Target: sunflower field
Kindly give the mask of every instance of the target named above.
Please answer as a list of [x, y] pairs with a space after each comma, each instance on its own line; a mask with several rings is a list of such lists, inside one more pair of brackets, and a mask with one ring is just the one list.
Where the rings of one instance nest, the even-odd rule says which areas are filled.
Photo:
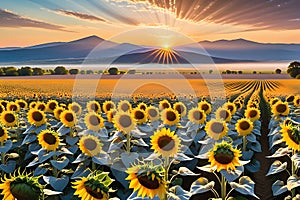
[[[162, 199], [177, 200], [200, 199], [259, 199], [256, 186], [258, 180], [256, 175], [266, 166], [269, 171], [263, 176], [272, 177], [271, 199], [300, 199], [300, 180], [299, 176], [300, 160], [300, 96], [275, 96], [267, 92], [267, 87], [264, 92], [255, 90], [233, 95], [224, 100], [205, 97], [199, 99], [170, 97], [149, 99], [143, 98], [127, 98], [111, 100], [107, 98], [91, 99], [83, 98], [73, 101], [69, 98], [59, 97], [45, 98], [8, 98], [0, 100], [0, 146], [1, 160], [0, 169], [1, 175], [0, 192], [1, 198], [6, 200], [71, 199], [97, 200], [116, 199]], [[263, 161], [257, 157], [263, 153], [262, 144], [266, 139], [270, 154], [265, 156]], [[277, 87], [269, 83], [270, 87]]]

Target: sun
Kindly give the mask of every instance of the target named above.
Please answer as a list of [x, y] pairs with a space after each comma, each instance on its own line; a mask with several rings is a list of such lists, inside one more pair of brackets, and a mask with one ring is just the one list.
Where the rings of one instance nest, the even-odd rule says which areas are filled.
[[177, 58], [181, 56], [168, 44], [164, 44], [162, 47], [157, 49], [152, 52], [150, 56], [154, 56], [154, 59], [152, 60], [158, 60], [159, 63], [168, 64], [180, 63], [179, 62]]

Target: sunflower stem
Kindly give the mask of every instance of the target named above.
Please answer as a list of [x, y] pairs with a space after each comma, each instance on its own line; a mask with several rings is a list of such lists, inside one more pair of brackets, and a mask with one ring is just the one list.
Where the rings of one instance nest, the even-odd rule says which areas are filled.
[[92, 170], [93, 172], [96, 171], [96, 165], [92, 160]]
[[243, 151], [246, 151], [247, 141], [247, 140], [246, 136], [243, 136], [243, 149], [242, 147]]
[[[53, 165], [53, 175], [54, 177], [58, 177], [58, 171]], [[57, 161], [57, 157], [55, 154], [53, 157], [53, 160]]]
[[219, 198], [219, 194], [217, 192], [213, 187], [211, 190], [216, 198]]
[[[292, 166], [291, 173], [293, 177], [295, 175], [296, 177], [296, 170], [297, 168], [293, 160], [292, 159], [291, 168]], [[292, 189], [291, 193], [292, 191], [292, 198], [295, 197], [296, 193], [295, 187], [294, 189]], [[292, 157], [295, 153], [295, 150], [293, 150], [292, 155]]]
[[[164, 165], [165, 169], [164, 174], [164, 179], [167, 183], [166, 187], [166, 191], [168, 191], [169, 187], [168, 180], [168, 175], [170, 167], [170, 162], [169, 157], [166, 157], [164, 161], [165, 162]], [[164, 199], [167, 200], [168, 198], [167, 199], [167, 194], [166, 192]]]
[[224, 176], [222, 174], [221, 177], [221, 196], [222, 200], [226, 200], [226, 180]]
[[[5, 164], [6, 163], [5, 158], [5, 153], [2, 152], [1, 155], [1, 164]], [[1, 146], [4, 146], [4, 142], [1, 142]]]
[[131, 136], [129, 131], [126, 135], [127, 136], [126, 147], [126, 151], [128, 155], [130, 154], [131, 146], [130, 147], [131, 141]]

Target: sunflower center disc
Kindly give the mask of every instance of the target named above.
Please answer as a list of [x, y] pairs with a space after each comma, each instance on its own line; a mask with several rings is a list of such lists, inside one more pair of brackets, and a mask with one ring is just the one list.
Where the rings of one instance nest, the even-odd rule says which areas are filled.
[[248, 130], [250, 128], [250, 124], [246, 121], [242, 121], [239, 125], [242, 130]]
[[91, 187], [87, 186], [85, 188], [88, 194], [89, 194], [93, 197], [97, 199], [102, 199], [103, 198], [103, 194], [102, 194], [101, 190], [98, 192], [93, 190]]
[[145, 110], [146, 110], [146, 106], [145, 105], [141, 105], [140, 108], [140, 109]]
[[241, 106], [241, 104], [240, 103], [235, 103], [235, 104], [238, 110]]
[[17, 110], [17, 106], [15, 105], [11, 105], [10, 108], [12, 111], [16, 111]]
[[26, 107], [25, 106], [25, 103], [21, 102], [19, 102], [19, 106], [22, 108]]
[[157, 115], [157, 111], [154, 109], [150, 109], [149, 111], [149, 115], [152, 117], [156, 117]]
[[151, 177], [150, 179], [151, 176], [147, 177], [149, 176], [140, 176], [139, 178], [138, 176], [139, 183], [143, 186], [149, 189], [155, 189], [159, 188], [159, 183], [157, 179], [155, 178], [153, 181]]
[[0, 128], [0, 137], [2, 137], [5, 133], [4, 129], [1, 127]]
[[215, 160], [219, 163], [223, 164], [227, 164], [231, 163], [231, 162], [233, 158], [233, 156], [226, 153], [218, 153], [218, 154], [214, 156]]
[[198, 111], [195, 111], [193, 114], [193, 118], [197, 120], [201, 120], [203, 117], [203, 116], [202, 112]]
[[130, 117], [128, 116], [121, 116], [119, 120], [119, 122], [121, 125], [121, 126], [125, 127], [125, 128], [130, 126], [132, 123], [132, 121]]
[[295, 101], [294, 100], [295, 97], [293, 96], [289, 96], [286, 101], [289, 102]]
[[93, 115], [91, 116], [90, 116], [89, 120], [92, 125], [95, 126], [99, 125], [100, 124], [100, 120], [99, 117]]
[[44, 138], [44, 140], [47, 144], [52, 145], [56, 143], [56, 137], [54, 136], [50, 133], [45, 133]]
[[2, 113], [4, 111], [2, 106], [0, 106], [0, 113]]
[[159, 138], [158, 141], [158, 146], [162, 149], [166, 151], [169, 151], [173, 149], [175, 145], [175, 142], [174, 141], [171, 137], [167, 136], [163, 136]]
[[136, 111], [135, 114], [135, 118], [138, 119], [143, 119], [144, 117], [144, 113], [140, 111]]
[[229, 117], [229, 113], [225, 110], [221, 110], [219, 114], [220, 116], [220, 118], [225, 119], [227, 119]]
[[288, 131], [287, 131], [289, 136], [291, 140], [297, 144], [300, 144], [300, 137], [299, 132], [293, 132], [293, 130], [288, 129]]
[[169, 121], [173, 121], [176, 120], [176, 114], [174, 112], [170, 111], [166, 113], [166, 116]]
[[164, 109], [169, 108], [170, 107], [168, 103], [163, 103], [162, 106]]
[[210, 107], [206, 104], [203, 104], [201, 107], [202, 110], [207, 111], [209, 108]]
[[181, 105], [177, 105], [179, 106], [176, 106], [175, 110], [178, 111], [179, 115], [180, 114], [184, 112], [184, 107]]
[[112, 106], [109, 102], [109, 104], [106, 104], [106, 110], [109, 111], [111, 111], [109, 110], [113, 107]]
[[65, 118], [68, 122], [72, 122], [74, 119], [73, 114], [69, 113], [68, 112], [65, 116]]
[[97, 104], [93, 103], [92, 105], [91, 103], [91, 110], [96, 111], [94, 112], [98, 111], [99, 108]]
[[252, 118], [255, 118], [253, 117], [257, 116], [257, 111], [256, 110], [252, 110], [249, 112], [249, 116]]
[[53, 102], [49, 104], [49, 108], [52, 110], [54, 110], [56, 107], [56, 103]]
[[280, 113], [284, 113], [285, 112], [287, 108], [286, 109], [286, 105], [282, 104], [280, 104], [276, 106], [277, 111]]
[[42, 104], [38, 106], [38, 109], [43, 111], [44, 109], [45, 111], [45, 105]]
[[129, 106], [126, 104], [122, 104], [121, 109], [126, 112], [127, 111], [129, 110]]
[[214, 133], [222, 133], [224, 129], [224, 127], [222, 123], [218, 122], [215, 122], [213, 123], [211, 128]]
[[8, 121], [6, 122], [11, 123], [15, 121], [15, 116], [13, 114], [9, 113], [5, 115], [5, 121]]
[[300, 104], [300, 99], [297, 99], [296, 102], [297, 105]]
[[80, 109], [79, 108], [77, 105], [73, 105], [71, 109], [76, 113], [79, 112]]
[[84, 142], [84, 146], [90, 151], [92, 151], [96, 148], [97, 144], [93, 139], [88, 138], [88, 140], [87, 138]]
[[40, 112], [36, 111], [32, 113], [32, 118], [36, 121], [41, 121], [43, 118], [43, 116]]
[[235, 108], [231, 105], [229, 105], [227, 107], [229, 111], [230, 109], [231, 113], [234, 109]]

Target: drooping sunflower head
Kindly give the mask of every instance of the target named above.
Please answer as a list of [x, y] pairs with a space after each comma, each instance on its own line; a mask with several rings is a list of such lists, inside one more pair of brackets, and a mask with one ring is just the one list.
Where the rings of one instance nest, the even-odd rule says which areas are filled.
[[30, 102], [29, 107], [29, 109], [32, 109], [36, 107], [37, 102], [33, 101], [34, 102]]
[[101, 107], [99, 103], [100, 102], [95, 101], [97, 100], [91, 100], [93, 101], [89, 101], [86, 106], [87, 110], [90, 112], [100, 113], [101, 111]]
[[180, 120], [180, 117], [177, 111], [171, 108], [166, 108], [168, 109], [164, 109], [161, 113], [161, 119], [163, 122], [165, 124], [170, 126], [177, 125]]
[[80, 116], [82, 112], [82, 108], [77, 102], [73, 102], [68, 105], [68, 109], [72, 111], [77, 115], [75, 116]]
[[63, 110], [65, 111], [61, 112], [60, 117], [60, 121], [67, 127], [71, 127], [75, 126], [77, 118], [76, 119], [76, 115], [73, 111], [69, 110]]
[[198, 103], [198, 108], [202, 110], [207, 114], [211, 114], [210, 113], [212, 109], [211, 104], [206, 101], [202, 101]]
[[6, 141], [9, 137], [7, 129], [4, 127], [0, 126], [0, 141], [1, 143]]
[[206, 119], [206, 115], [204, 111], [198, 108], [193, 108], [189, 111], [188, 116], [189, 121], [190, 121], [196, 124], [204, 124]]
[[164, 157], [172, 157], [179, 152], [180, 148], [180, 140], [178, 136], [177, 136], [173, 130], [171, 133], [170, 129], [163, 128], [163, 129], [156, 131], [152, 137], [151, 135], [151, 145], [152, 145], [151, 149], [153, 149], [155, 153]]
[[58, 149], [60, 143], [60, 139], [59, 138], [58, 133], [50, 130], [45, 130], [41, 132], [40, 132], [38, 136], [38, 141], [42, 148], [48, 151], [54, 151]]
[[222, 106], [225, 108], [230, 111], [231, 115], [235, 114], [235, 113], [237, 109], [235, 104], [231, 102], [227, 101], [229, 102], [227, 102]]
[[58, 102], [55, 100], [51, 100], [47, 102], [46, 107], [46, 112], [53, 113], [54, 111], [58, 106]]
[[298, 125], [293, 125], [290, 121], [289, 123], [287, 122], [288, 123], [283, 123], [281, 126], [281, 131], [283, 139], [283, 140], [289, 148], [294, 149], [292, 150], [300, 151], [300, 126]]
[[21, 99], [19, 99], [15, 101], [20, 107], [21, 108], [25, 110], [28, 108], [28, 104], [25, 100]]
[[104, 127], [104, 121], [102, 117], [98, 114], [94, 112], [89, 112], [91, 113], [87, 113], [84, 119], [85, 124], [89, 130], [95, 131], [99, 131], [100, 129]]
[[18, 172], [18, 175], [16, 175], [16, 171], [10, 178], [7, 178], [5, 174], [2, 180], [3, 183], [0, 184], [0, 188], [2, 191], [1, 193], [4, 197], [4, 199], [11, 200], [19, 199], [26, 200], [37, 200], [41, 199], [43, 193], [42, 189], [42, 185], [38, 182], [38, 177], [35, 177], [29, 174], [27, 174]]
[[72, 187], [77, 191], [73, 194], [78, 196], [82, 199], [99, 200], [108, 200], [109, 198], [109, 193], [111, 190], [109, 187], [110, 185], [114, 180], [110, 178], [106, 172], [98, 172], [94, 173], [91, 173], [87, 178], [83, 177], [79, 180], [72, 183], [73, 185]]
[[235, 127], [239, 135], [244, 136], [246, 136], [252, 133], [253, 127], [254, 129], [253, 123], [250, 119], [246, 118], [242, 118], [244, 119], [239, 119], [236, 124]]
[[117, 113], [114, 117], [114, 124], [118, 131], [125, 132], [123, 133], [128, 133], [134, 129], [136, 124], [134, 119], [132, 117], [130, 113], [126, 112], [117, 112]]
[[230, 122], [231, 118], [231, 111], [225, 108], [225, 107], [221, 107], [217, 109], [215, 113], [216, 119], [225, 120], [223, 121]]
[[227, 135], [228, 129], [226, 122], [222, 120], [216, 119], [212, 119], [206, 124], [205, 129], [205, 130], [208, 136], [216, 140], [218, 140], [222, 138], [226, 135]]
[[7, 105], [7, 110], [10, 111], [19, 112], [20, 111], [20, 107], [19, 104], [18, 104], [14, 102], [9, 102]]
[[36, 109], [37, 107], [37, 109], [42, 111], [46, 111], [46, 104], [43, 102], [37, 102], [35, 106]]
[[135, 165], [127, 169], [126, 172], [129, 176], [125, 179], [131, 182], [130, 183], [129, 188], [131, 188], [135, 191], [137, 191], [137, 196], [141, 196], [142, 198], [147, 197], [151, 198], [152, 200], [156, 195], [159, 199], [163, 199], [163, 198], [167, 192], [166, 189], [166, 183], [163, 179], [163, 175], [164, 170], [161, 166], [157, 165], [155, 165], [152, 163], [140, 163], [142, 164]]
[[112, 110], [108, 111], [107, 116], [107, 121], [109, 122], [113, 122], [114, 117], [117, 113], [117, 110], [115, 109], [110, 109]]
[[105, 101], [103, 104], [103, 110], [107, 115], [108, 111], [110, 111], [112, 109], [116, 109], [116, 106], [114, 102], [112, 101]]
[[65, 109], [61, 107], [56, 107], [54, 111], [53, 110], [54, 114], [54, 117], [58, 120], [60, 120], [60, 115]]
[[293, 102], [294, 104], [294, 106], [299, 107], [300, 107], [300, 96], [296, 96]]
[[132, 117], [136, 122], [137, 124], [141, 124], [146, 122], [147, 120], [147, 116], [145, 111], [141, 109], [137, 108], [134, 108], [131, 113]]
[[139, 103], [137, 107], [140, 109], [145, 111], [147, 108], [148, 107], [147, 104], [144, 103], [144, 102], [140, 102], [142, 103]]
[[159, 109], [162, 110], [169, 108], [171, 108], [171, 105], [168, 100], [165, 99], [159, 102]]
[[253, 122], [260, 119], [260, 115], [261, 113], [259, 109], [255, 108], [247, 108], [245, 112], [244, 116], [249, 119]]
[[40, 110], [33, 108], [32, 110], [31, 108], [27, 114], [27, 118], [29, 123], [38, 127], [39, 126], [40, 126], [46, 123], [46, 116], [44, 112]]
[[148, 106], [150, 107], [147, 107], [146, 111], [147, 117], [149, 120], [153, 122], [153, 121], [157, 121], [160, 117], [159, 114], [159, 110], [158, 108], [153, 106]]
[[287, 102], [283, 102], [279, 101], [272, 106], [272, 111], [273, 115], [277, 115], [275, 116], [279, 115], [286, 116], [289, 114], [290, 110]]
[[11, 127], [15, 126], [17, 124], [18, 120], [18, 119], [14, 112], [12, 111], [5, 111], [1, 113], [1, 123], [6, 126]]
[[177, 111], [180, 115], [180, 117], [182, 117], [186, 116], [187, 110], [187, 109], [184, 103], [180, 102], [177, 102], [173, 105], [173, 109]]
[[102, 145], [100, 141], [96, 136], [90, 135], [86, 135], [82, 136], [78, 143], [78, 145], [83, 154], [84, 154], [88, 156], [92, 157], [99, 154], [101, 151]]
[[222, 141], [222, 143], [215, 144], [214, 148], [208, 153], [208, 160], [211, 164], [211, 167], [217, 170], [218, 172], [224, 169], [225, 170], [235, 170], [236, 168], [236, 166], [241, 166], [239, 159], [242, 155], [240, 150], [237, 149], [232, 147], [232, 145], [224, 141]]

